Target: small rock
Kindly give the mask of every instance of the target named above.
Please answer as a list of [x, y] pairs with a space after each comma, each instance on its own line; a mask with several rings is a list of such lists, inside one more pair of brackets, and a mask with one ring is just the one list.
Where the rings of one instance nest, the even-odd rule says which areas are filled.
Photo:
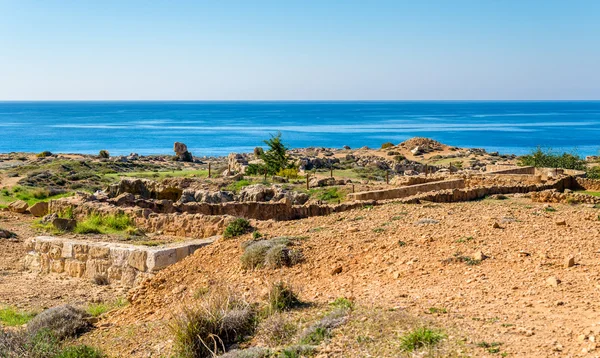
[[495, 223], [491, 226], [496, 229], [497, 229], [501, 228], [499, 223], [497, 222], [493, 222]]
[[564, 226], [566, 225], [566, 221], [564, 220], [558, 220], [554, 223], [558, 226]]
[[331, 275], [337, 275], [341, 273], [342, 273], [343, 269], [343, 267], [342, 266], [338, 266], [336, 267], [332, 270]]
[[481, 251], [476, 251], [472, 256], [474, 260], [481, 261], [485, 260], [488, 257]]
[[587, 338], [588, 337], [584, 334], [580, 335], [577, 338], [578, 341], [581, 342], [585, 341]]
[[355, 227], [352, 227], [348, 228], [347, 232], [352, 233], [358, 232], [359, 230], [359, 229]]
[[61, 231], [73, 231], [77, 225], [77, 221], [73, 219], [56, 218], [52, 221], [52, 225], [57, 229]]
[[575, 260], [573, 256], [566, 258], [565, 263], [565, 267], [568, 268], [573, 267], [575, 264]]
[[547, 285], [552, 286], [558, 286], [561, 282], [561, 280], [554, 276], [550, 276], [552, 277], [548, 277], [546, 280]]

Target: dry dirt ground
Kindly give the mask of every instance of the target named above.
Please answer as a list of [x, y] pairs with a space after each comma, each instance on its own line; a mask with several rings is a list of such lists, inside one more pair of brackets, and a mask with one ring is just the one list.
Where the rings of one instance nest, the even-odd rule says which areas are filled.
[[[142, 356], [168, 354], [171, 342], [166, 325], [179, 307], [193, 302], [195, 292], [214, 282], [226, 282], [251, 298], [264, 296], [268, 281], [283, 280], [296, 287], [304, 301], [323, 306], [341, 296], [354, 298], [358, 308], [355, 319], [335, 332], [334, 336], [321, 350], [322, 356], [399, 356], [392, 348], [401, 328], [383, 337], [382, 322], [396, 323], [395, 315], [402, 314], [413, 319], [430, 321], [446, 331], [459, 349], [452, 354], [472, 356], [559, 357], [599, 356], [595, 339], [600, 336], [600, 232], [599, 209], [583, 206], [554, 205], [553, 209], [525, 198], [511, 198], [465, 203], [405, 205], [393, 204], [291, 222], [265, 222], [258, 225], [258, 231], [271, 237], [284, 235], [302, 237], [298, 244], [305, 254], [305, 261], [297, 266], [276, 270], [243, 271], [240, 264], [241, 242], [251, 239], [249, 235], [236, 239], [219, 241], [160, 273], [151, 281], [131, 293], [133, 304], [103, 320], [103, 328], [85, 338], [113, 354]], [[482, 342], [500, 342], [498, 354], [477, 345]], [[480, 262], [468, 260], [478, 250], [488, 257]], [[576, 264], [568, 268], [567, 262], [572, 256]]]
[[43, 275], [23, 268], [22, 260], [26, 254], [23, 243], [26, 238], [40, 234], [31, 228], [33, 218], [29, 215], [24, 215], [7, 212], [0, 212], [0, 228], [8, 230], [17, 234], [17, 239], [0, 239], [0, 306], [11, 306], [26, 310], [37, 311], [65, 303], [69, 303], [84, 306], [90, 303], [108, 302], [120, 297], [125, 297], [126, 289], [122, 287], [112, 286], [98, 286], [87, 280], [75, 279], [60, 275]]
[[[103, 318], [96, 329], [82, 338], [84, 342], [98, 346], [111, 356], [170, 356], [173, 341], [167, 325], [182, 307], [193, 303], [197, 292], [214, 283], [225, 283], [245, 294], [250, 300], [263, 298], [269, 282], [283, 280], [296, 288], [302, 300], [315, 305], [306, 314], [326, 309], [328, 303], [340, 297], [354, 298], [356, 308], [349, 322], [334, 331], [334, 337], [319, 347], [321, 357], [399, 357], [398, 341], [407, 320], [423, 322], [444, 330], [448, 337], [448, 351], [437, 352], [437, 356], [600, 357], [600, 347], [596, 348], [597, 336], [600, 340], [600, 210], [589, 206], [532, 203], [530, 199], [510, 197], [506, 200], [487, 200], [465, 203], [404, 205], [391, 203], [383, 206], [288, 222], [263, 222], [257, 224], [257, 230], [268, 237], [287, 236], [301, 237], [296, 246], [304, 252], [305, 260], [296, 266], [275, 270], [244, 271], [240, 265], [241, 243], [250, 239], [250, 235], [228, 240], [220, 240], [164, 271], [129, 293], [132, 304]], [[123, 292], [111, 286], [97, 287], [88, 282], [18, 271], [18, 259], [23, 253], [18, 243], [0, 241], [3, 259], [0, 264], [0, 303], [29, 307], [49, 306], [64, 302], [73, 303], [117, 297]], [[4, 218], [0, 224], [24, 237], [31, 234], [23, 216], [1, 213]], [[497, 352], [479, 346], [482, 342], [499, 343]], [[480, 250], [487, 258], [480, 262], [470, 259]], [[566, 264], [572, 256], [575, 265]]]

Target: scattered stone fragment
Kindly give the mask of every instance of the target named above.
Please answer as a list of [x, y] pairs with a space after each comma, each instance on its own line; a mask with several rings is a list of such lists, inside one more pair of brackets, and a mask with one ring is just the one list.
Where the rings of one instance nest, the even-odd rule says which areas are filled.
[[332, 270], [331, 275], [337, 275], [341, 273], [342, 273], [343, 269], [343, 267], [342, 266], [338, 266], [336, 267]]
[[472, 256], [474, 260], [478, 261], [482, 261], [486, 259], [488, 257], [481, 251], [478, 251], [474, 252], [473, 256]]
[[17, 213], [21, 213], [21, 214], [26, 212], [28, 208], [28, 204], [24, 201], [22, 200], [18, 200], [13, 202], [8, 205], [8, 209], [13, 212]]
[[495, 223], [491, 226], [496, 229], [497, 229], [501, 228], [500, 224], [497, 222], [493, 222]]
[[566, 221], [564, 220], [558, 220], [555, 222], [557, 226], [564, 226], [566, 225]]
[[554, 276], [550, 276], [552, 277], [548, 277], [546, 280], [547, 285], [556, 287], [557, 286], [561, 283], [561, 280]]
[[573, 267], [575, 264], [575, 260], [573, 256], [566, 258], [565, 263], [565, 267], [568, 268]]

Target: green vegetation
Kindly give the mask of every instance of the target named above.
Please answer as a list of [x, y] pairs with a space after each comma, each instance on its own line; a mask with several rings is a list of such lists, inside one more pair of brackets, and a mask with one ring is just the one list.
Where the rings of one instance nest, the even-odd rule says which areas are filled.
[[339, 297], [331, 303], [329, 304], [333, 307], [339, 309], [352, 310], [354, 307], [354, 302], [351, 300], [347, 298], [343, 297]]
[[424, 348], [432, 348], [446, 338], [446, 335], [442, 332], [438, 330], [433, 329], [426, 327], [419, 327], [412, 330], [401, 336], [400, 341], [400, 346], [402, 351], [409, 352], [413, 352], [419, 349]]
[[325, 189], [320, 188], [310, 189], [309, 193], [312, 197], [316, 197], [319, 200], [327, 202], [335, 202], [344, 200], [346, 194], [337, 187], [333, 187]]
[[500, 352], [500, 348], [497, 348], [503, 344], [499, 342], [493, 342], [489, 343], [484, 341], [477, 343], [477, 346], [485, 349], [490, 353], [495, 354], [493, 353], [498, 353]]
[[16, 331], [6, 331], [0, 330], [0, 357], [19, 357], [42, 358], [102, 358], [107, 357], [100, 351], [86, 345], [78, 345], [72, 346], [65, 344], [49, 330], [43, 330], [33, 333], [22, 330]]
[[471, 236], [467, 236], [469, 237], [463, 237], [459, 239], [456, 240], [456, 243], [465, 243], [473, 240], [475, 239]]
[[295, 179], [299, 178], [299, 170], [296, 168], [285, 168], [276, 173], [278, 174], [276, 175], [290, 179]]
[[87, 307], [86, 312], [92, 316], [97, 317], [109, 311], [120, 308], [125, 307], [128, 303], [128, 301], [122, 298], [120, 298], [112, 302], [105, 302], [101, 303], [91, 304]]
[[232, 183], [227, 186], [226, 189], [233, 192], [237, 194], [243, 188], [252, 184], [249, 180], [241, 179], [243, 180], [239, 180]]
[[428, 310], [428, 313], [431, 314], [446, 314], [448, 309], [444, 308], [430, 307]]
[[269, 315], [279, 312], [286, 311], [302, 304], [297, 295], [290, 286], [281, 281], [273, 284], [272, 285], [268, 295], [268, 304], [266, 308], [266, 314]]
[[600, 179], [600, 165], [596, 165], [598, 166], [589, 167], [586, 172], [586, 174], [587, 178], [594, 179]]
[[30, 312], [19, 311], [12, 307], [5, 307], [0, 309], [0, 325], [9, 326], [19, 326], [23, 325], [27, 323], [34, 317], [35, 317], [36, 313]]
[[243, 218], [237, 218], [232, 222], [228, 225], [224, 231], [223, 236], [225, 238], [231, 238], [235, 237], [240, 236], [249, 232], [253, 229], [249, 221]]
[[8, 204], [17, 200], [22, 200], [28, 203], [30, 206], [38, 202], [45, 201], [52, 199], [57, 199], [73, 195], [73, 193], [62, 193], [53, 192], [47, 189], [20, 186], [16, 186], [11, 189], [4, 189], [0, 190], [0, 204]]
[[558, 210], [553, 207], [549, 206], [547, 207], [546, 207], [543, 209], [547, 212], [555, 212]]
[[279, 131], [276, 135], [272, 135], [270, 139], [263, 141], [268, 146], [268, 150], [261, 155], [261, 159], [264, 161], [267, 172], [270, 175], [274, 175], [278, 173], [284, 169], [290, 169], [294, 168], [287, 153], [287, 148], [281, 140], [281, 134]]
[[326, 339], [331, 338], [331, 334], [330, 330], [325, 327], [316, 327], [303, 337], [300, 342], [301, 344], [312, 345], [318, 345]]
[[167, 178], [182, 178], [195, 177], [204, 178], [208, 177], [208, 170], [203, 169], [191, 170], [172, 170], [170, 171], [162, 169], [163, 170], [147, 171], [126, 172], [116, 173], [110, 173], [104, 174], [104, 177], [109, 178], [115, 181], [120, 179], [122, 177], [140, 178], [145, 179], [150, 179], [159, 181], [163, 180]]
[[92, 214], [84, 219], [83, 221], [77, 223], [75, 230], [76, 233], [83, 234], [119, 234], [135, 232], [136, 230], [133, 220], [125, 214], [112, 214], [108, 215]]
[[387, 149], [394, 146], [394, 144], [390, 142], [386, 142], [381, 145], [381, 149]]
[[600, 197], [600, 192], [588, 191], [584, 191], [580, 193], [584, 194], [594, 196]]
[[36, 157], [40, 158], [44, 158], [54, 155], [49, 151], [44, 151], [42, 152], [41, 152], [37, 154], [36, 153]]
[[544, 167], [549, 168], [559, 168], [581, 170], [586, 170], [585, 160], [576, 154], [566, 153], [558, 154], [554, 153], [549, 149], [544, 151], [539, 147], [530, 154], [519, 157], [518, 164], [522, 166]]
[[108, 159], [110, 156], [109, 152], [106, 150], [100, 150], [98, 157], [99, 155], [99, 157], [104, 159]]

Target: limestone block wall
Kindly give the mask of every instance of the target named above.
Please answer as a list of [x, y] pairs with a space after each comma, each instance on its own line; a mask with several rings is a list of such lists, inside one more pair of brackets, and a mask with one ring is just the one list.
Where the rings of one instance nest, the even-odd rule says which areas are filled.
[[486, 174], [521, 174], [532, 175], [536, 174], [536, 168], [529, 166], [504, 165], [486, 165]]
[[158, 247], [151, 247], [114, 243], [85, 241], [46, 236], [39, 236], [27, 240], [25, 244], [28, 252], [25, 261], [26, 267], [46, 273], [52, 273], [64, 274], [74, 277], [91, 279], [98, 275], [106, 277], [109, 282], [118, 282], [127, 286], [134, 286], [158, 271], [183, 259], [199, 248], [212, 243], [215, 239], [194, 240]]
[[598, 179], [591, 179], [578, 177], [576, 180], [577, 183], [580, 188], [590, 191], [600, 191], [600, 180]]
[[555, 190], [546, 190], [544, 191], [531, 193], [531, 197], [532, 201], [536, 202], [553, 203], [565, 203], [570, 204], [577, 203], [596, 204], [600, 204], [600, 197], [590, 196], [592, 195], [581, 194], [573, 192], [569, 193], [562, 193]]
[[464, 188], [466, 182], [462, 179], [456, 179], [454, 180], [449, 180], [415, 185], [403, 187], [373, 191], [363, 192], [348, 194], [348, 198], [351, 200], [385, 200], [409, 197], [420, 193], [434, 191]]

